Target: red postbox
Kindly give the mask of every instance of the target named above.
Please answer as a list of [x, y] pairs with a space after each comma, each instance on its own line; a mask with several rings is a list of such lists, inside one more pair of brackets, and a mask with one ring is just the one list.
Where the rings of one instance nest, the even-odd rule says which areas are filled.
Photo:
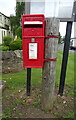
[[22, 38], [23, 54], [23, 63], [25, 68], [41, 68], [43, 67], [44, 59], [44, 23], [45, 25], [44, 15], [23, 15], [22, 18]]

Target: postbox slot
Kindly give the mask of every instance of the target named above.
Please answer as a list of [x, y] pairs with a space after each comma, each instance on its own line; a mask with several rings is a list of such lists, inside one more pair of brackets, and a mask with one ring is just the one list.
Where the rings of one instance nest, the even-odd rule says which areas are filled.
[[26, 25], [31, 24], [33, 25], [34, 24], [43, 24], [43, 22], [39, 21], [25, 21], [24, 24], [28, 24]]
[[42, 25], [40, 23], [39, 25], [35, 24], [35, 25], [30, 24], [28, 25], [24, 25], [24, 28], [42, 28]]

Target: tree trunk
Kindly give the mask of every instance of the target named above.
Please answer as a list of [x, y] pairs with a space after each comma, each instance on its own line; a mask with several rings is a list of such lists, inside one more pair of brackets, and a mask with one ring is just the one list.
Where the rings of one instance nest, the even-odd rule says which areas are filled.
[[[56, 68], [56, 61], [45, 61], [43, 70], [42, 71], [42, 100], [41, 98], [42, 104], [42, 109], [52, 110], [50, 109], [52, 109], [55, 95], [54, 94], [55, 84]], [[58, 39], [59, 38], [46, 38], [45, 41], [45, 59], [52, 59], [57, 57], [58, 40]], [[53, 34], [54, 35], [58, 35], [59, 33], [59, 20], [58, 20], [54, 18], [49, 18], [47, 19], [46, 20], [46, 29], [45, 27], [46, 31], [46, 36]]]

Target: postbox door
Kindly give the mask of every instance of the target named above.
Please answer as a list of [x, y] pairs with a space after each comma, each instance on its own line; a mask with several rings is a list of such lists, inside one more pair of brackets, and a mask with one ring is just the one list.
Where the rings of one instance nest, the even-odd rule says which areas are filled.
[[44, 40], [42, 37], [40, 41], [40, 38], [35, 38], [35, 42], [32, 42], [31, 39], [33, 38], [27, 38], [23, 40], [23, 45], [24, 43], [23, 47], [24, 51], [23, 50], [23, 55], [24, 57], [23, 58], [25, 62], [24, 63], [24, 67], [29, 68], [42, 68], [43, 67], [44, 53]]

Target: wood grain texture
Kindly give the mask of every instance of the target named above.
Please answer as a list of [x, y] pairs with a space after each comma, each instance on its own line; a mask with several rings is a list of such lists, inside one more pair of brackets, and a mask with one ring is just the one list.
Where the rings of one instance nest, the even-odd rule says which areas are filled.
[[[55, 95], [54, 96], [55, 82], [56, 77], [55, 79], [56, 73], [56, 61], [45, 61], [43, 70], [42, 71], [42, 100], [41, 98], [42, 105], [42, 109], [48, 109], [48, 110], [52, 109], [54, 99]], [[58, 38], [46, 38], [45, 41], [45, 59], [52, 59], [57, 57], [57, 52], [58, 42]], [[53, 34], [54, 35], [58, 35], [59, 31], [59, 20], [58, 20], [54, 18], [50, 18], [46, 19], [46, 36]]]

